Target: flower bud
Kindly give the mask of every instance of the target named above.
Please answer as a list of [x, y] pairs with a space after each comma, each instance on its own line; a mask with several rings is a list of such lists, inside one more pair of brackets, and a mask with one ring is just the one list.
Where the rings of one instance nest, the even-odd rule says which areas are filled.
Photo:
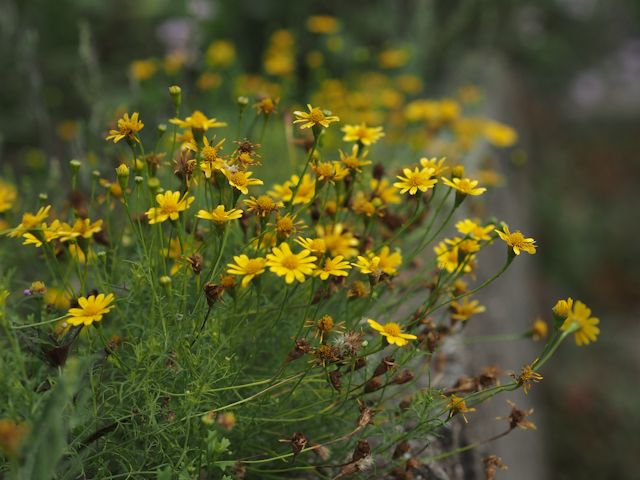
[[100, 171], [98, 170], [93, 170], [91, 174], [94, 179], [99, 179], [101, 176]]
[[149, 188], [153, 193], [157, 192], [160, 187], [160, 180], [156, 177], [151, 177], [150, 179], [149, 177], [147, 184]]
[[135, 183], [139, 185], [140, 184], [144, 181], [144, 178], [141, 176], [136, 175], [134, 178]]
[[180, 106], [181, 102], [181, 87], [180, 87], [176, 85], [172, 85], [168, 89], [172, 99], [175, 107], [177, 108]]
[[71, 160], [70, 160], [69, 164], [72, 170], [72, 172], [77, 173], [79, 170], [82, 164], [81, 160], [73, 159]]
[[459, 165], [455, 165], [452, 169], [452, 178], [462, 178], [464, 175], [464, 165], [458, 164]]

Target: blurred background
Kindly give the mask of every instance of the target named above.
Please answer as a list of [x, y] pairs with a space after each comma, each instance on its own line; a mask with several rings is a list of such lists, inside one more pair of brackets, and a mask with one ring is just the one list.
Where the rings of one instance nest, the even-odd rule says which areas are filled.
[[[640, 1], [628, 0], [546, 0], [505, 2], [497, 0], [357, 0], [345, 1], [243, 0], [56, 0], [0, 0], [0, 175], [24, 186], [64, 175], [69, 158], [80, 158], [97, 167], [118, 164], [116, 150], [105, 150], [104, 131], [122, 109], [141, 111], [151, 137], [153, 125], [173, 115], [165, 88], [173, 83], [182, 85], [187, 105], [194, 105], [223, 119], [233, 118], [235, 97], [259, 90], [278, 96], [277, 84], [286, 83], [289, 98], [300, 105], [315, 96], [335, 94], [335, 88], [323, 92], [330, 78], [344, 79], [372, 68], [420, 79], [413, 87], [422, 97], [452, 96], [462, 87], [475, 85], [491, 117], [516, 127], [520, 142], [500, 156], [498, 169], [507, 179], [502, 193], [494, 199], [496, 214], [538, 239], [539, 253], [523, 262], [509, 280], [493, 287], [489, 295], [512, 302], [504, 308], [528, 324], [538, 315], [549, 318], [549, 306], [567, 295], [584, 300], [601, 319], [602, 335], [596, 344], [581, 350], [567, 343], [560, 351], [542, 385], [526, 400], [535, 406], [539, 433], [524, 432], [498, 447], [510, 469], [497, 478], [604, 479], [638, 479], [640, 468], [640, 349], [640, 247], [639, 196], [640, 168]], [[329, 15], [331, 20], [308, 22], [311, 15]], [[470, 363], [501, 360], [474, 357], [472, 348]]]

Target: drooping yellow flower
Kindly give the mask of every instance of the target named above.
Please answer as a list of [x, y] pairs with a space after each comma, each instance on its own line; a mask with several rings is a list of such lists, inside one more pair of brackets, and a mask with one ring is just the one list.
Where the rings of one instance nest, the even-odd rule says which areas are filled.
[[82, 325], [87, 326], [102, 319], [103, 315], [109, 312], [115, 307], [111, 304], [114, 298], [114, 294], [100, 294], [98, 295], [91, 295], [88, 297], [80, 297], [78, 300], [78, 307], [69, 309], [68, 313], [70, 317], [67, 319], [67, 323], [74, 326]]
[[483, 227], [480, 223], [467, 218], [456, 223], [455, 226], [460, 233], [464, 235], [470, 235], [474, 239], [480, 241], [488, 241], [492, 239], [489, 233], [494, 230], [494, 224], [489, 224]]
[[[77, 219], [71, 227], [65, 223], [60, 223], [56, 233], [58, 238], [63, 242], [71, 240], [79, 237], [87, 239], [92, 238], [94, 234], [100, 232], [102, 229], [103, 220], [98, 220], [92, 223], [90, 219], [86, 218], [87, 219]], [[51, 229], [52, 230], [56, 230], [53, 223]]]
[[35, 214], [27, 212], [23, 214], [21, 223], [7, 235], [13, 237], [18, 237], [22, 235], [30, 230], [34, 229], [39, 228], [42, 223], [47, 219], [52, 205], [48, 205], [40, 208]]
[[451, 308], [453, 312], [451, 316], [452, 319], [462, 321], [466, 321], [474, 315], [485, 312], [486, 308], [480, 304], [478, 300], [470, 300], [467, 296], [460, 302], [455, 301], [451, 303]]
[[600, 331], [598, 326], [600, 319], [591, 316], [591, 310], [583, 302], [576, 300], [572, 309], [561, 327], [561, 331], [566, 331], [575, 328], [574, 337], [577, 346], [583, 346], [596, 341]]
[[242, 287], [247, 287], [250, 282], [257, 276], [265, 272], [266, 261], [263, 257], [251, 258], [243, 254], [244, 255], [234, 256], [235, 265], [231, 263], [227, 265], [228, 267], [227, 273], [234, 275], [242, 275], [243, 278], [241, 283]]
[[198, 131], [206, 131], [210, 128], [215, 128], [228, 126], [225, 122], [220, 122], [215, 118], [209, 119], [205, 114], [198, 110], [196, 110], [189, 116], [184, 119], [174, 118], [170, 119], [169, 122], [182, 128], [186, 129], [190, 129]]
[[309, 104], [306, 104], [309, 112], [299, 111], [294, 111], [293, 113], [296, 118], [293, 123], [295, 124], [300, 123], [300, 129], [310, 128], [318, 126], [325, 128], [328, 128], [331, 123], [339, 121], [339, 117], [333, 115], [329, 112], [325, 113], [321, 108], [313, 107]]
[[247, 171], [240, 171], [242, 170], [233, 171], [224, 169], [223, 172], [227, 179], [230, 185], [234, 188], [238, 190], [243, 194], [248, 194], [248, 187], [258, 185], [262, 185], [263, 181], [259, 179], [255, 178], [250, 178], [253, 174], [253, 172]]
[[314, 263], [317, 257], [311, 255], [310, 251], [306, 249], [297, 254], [292, 252], [289, 245], [283, 242], [277, 247], [272, 247], [272, 253], [267, 254], [267, 260], [266, 264], [272, 272], [279, 276], [284, 276], [287, 284], [291, 284], [295, 279], [299, 282], [305, 282], [305, 276], [312, 275], [313, 271], [316, 267]]
[[454, 189], [461, 194], [465, 195], [478, 196], [483, 194], [487, 189], [482, 187], [477, 187], [479, 182], [476, 180], [472, 180], [468, 178], [457, 178], [449, 179], [445, 177], [440, 177], [444, 184]]
[[398, 273], [398, 268], [402, 263], [402, 256], [399, 250], [396, 250], [392, 252], [388, 246], [384, 246], [380, 251], [377, 256], [379, 257], [379, 267], [385, 274], [390, 275], [394, 275]]
[[[448, 245], [447, 241], [443, 241], [434, 247], [434, 251], [437, 257], [437, 262], [438, 268], [445, 270], [450, 273], [456, 271], [460, 266], [460, 250], [458, 245]], [[473, 268], [472, 264], [473, 256], [464, 259], [466, 263], [462, 270], [465, 273], [469, 273]]]
[[321, 263], [314, 272], [314, 276], [319, 276], [321, 280], [327, 280], [331, 276], [348, 276], [347, 270], [351, 269], [349, 262], [345, 261], [343, 256], [339, 255], [333, 258], [326, 258], [322, 264]]
[[374, 276], [374, 277], [378, 278], [384, 274], [391, 276], [398, 274], [398, 268], [402, 262], [402, 254], [398, 251], [391, 252], [388, 246], [384, 246], [378, 254], [370, 251], [366, 253], [366, 256], [357, 256], [357, 262], [353, 263], [353, 264], [361, 273]]
[[129, 141], [139, 141], [137, 134], [145, 125], [140, 121], [138, 112], [134, 112], [130, 117], [128, 113], [124, 114], [122, 118], [117, 121], [117, 130], [110, 130], [106, 140], [112, 140], [115, 144], [126, 137]]
[[476, 411], [476, 408], [471, 408], [467, 406], [465, 401], [462, 397], [455, 395], [451, 395], [448, 400], [447, 408], [449, 409], [449, 418], [459, 413], [467, 424], [468, 420], [464, 414], [467, 413]]
[[408, 344], [408, 341], [417, 339], [417, 336], [411, 334], [403, 333], [400, 325], [394, 322], [389, 322], [383, 325], [372, 319], [368, 319], [367, 321], [369, 325], [383, 336], [384, 336], [389, 344], [395, 344], [400, 347]]
[[244, 202], [247, 206], [247, 211], [254, 213], [258, 216], [263, 218], [268, 216], [271, 212], [276, 211], [284, 205], [280, 202], [275, 202], [272, 198], [267, 195], [260, 195], [258, 198], [252, 196], [248, 199], [244, 200]]
[[349, 170], [357, 172], [361, 172], [361, 167], [372, 164], [372, 162], [366, 159], [368, 152], [367, 150], [360, 151], [358, 145], [353, 145], [350, 153], [346, 154], [341, 150], [339, 150], [340, 161]]
[[[38, 230], [33, 229], [29, 232], [27, 232], [22, 235], [23, 240], [23, 245], [33, 245], [37, 248], [40, 248], [44, 243], [48, 243], [58, 238], [60, 234], [60, 228], [61, 222], [58, 220], [54, 220], [49, 227], [46, 223], [41, 223]], [[68, 231], [71, 228], [67, 225]]]
[[518, 141], [518, 136], [516, 131], [512, 128], [504, 124], [493, 121], [489, 121], [485, 123], [483, 132], [487, 140], [496, 147], [504, 148], [512, 146]]
[[325, 226], [319, 225], [316, 226], [316, 233], [318, 237], [325, 241], [327, 251], [333, 256], [341, 255], [347, 259], [356, 256], [358, 252], [357, 248], [358, 244], [358, 240], [351, 231], [347, 229], [345, 225], [341, 223]]
[[188, 196], [188, 192], [185, 192], [181, 199], [180, 192], [167, 191], [156, 195], [156, 202], [158, 203], [158, 207], [151, 207], [145, 214], [149, 220], [149, 224], [161, 223], [169, 219], [173, 221], [177, 220], [179, 217], [179, 213], [188, 209], [191, 204], [196, 198], [192, 196]]
[[226, 211], [224, 205], [217, 205], [213, 210], [209, 211], [203, 209], [199, 210], [196, 216], [199, 218], [212, 221], [219, 224], [223, 224], [242, 217], [242, 210], [232, 208]]
[[434, 169], [430, 168], [425, 168], [419, 169], [417, 166], [413, 171], [407, 167], [403, 169], [404, 176], [396, 176], [400, 181], [393, 184], [393, 186], [399, 189], [401, 194], [408, 192], [411, 195], [415, 195], [418, 191], [425, 192], [433, 187], [437, 182], [437, 178], [433, 178]]
[[341, 130], [345, 134], [342, 141], [349, 142], [358, 142], [365, 146], [369, 146], [375, 143], [385, 135], [382, 126], [374, 127], [367, 127], [366, 123], [362, 123], [357, 125], [345, 125]]
[[17, 197], [17, 192], [15, 187], [11, 184], [0, 179], [0, 213], [6, 212], [11, 209]]
[[531, 254], [536, 254], [536, 249], [535, 240], [532, 238], [526, 238], [520, 231], [510, 232], [508, 227], [505, 224], [502, 231], [495, 229], [499, 236], [516, 255], [520, 255], [521, 251]]

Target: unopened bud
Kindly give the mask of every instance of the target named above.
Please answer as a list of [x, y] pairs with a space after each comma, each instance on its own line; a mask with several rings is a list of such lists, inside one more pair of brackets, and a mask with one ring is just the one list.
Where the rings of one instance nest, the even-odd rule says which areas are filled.
[[71, 160], [70, 160], [69, 164], [73, 172], [76, 173], [78, 172], [82, 164], [81, 160], [73, 159]]
[[172, 85], [168, 89], [172, 99], [175, 107], [178, 108], [181, 103], [181, 87], [180, 87], [176, 85]]

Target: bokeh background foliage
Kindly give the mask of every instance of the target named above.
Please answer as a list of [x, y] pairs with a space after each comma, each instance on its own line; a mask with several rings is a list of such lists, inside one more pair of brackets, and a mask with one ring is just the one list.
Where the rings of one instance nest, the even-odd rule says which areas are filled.
[[[425, 95], [437, 97], [468, 83], [479, 84], [495, 101], [494, 109], [519, 128], [522, 148], [511, 157], [505, 172], [514, 191], [526, 202], [533, 233], [541, 245], [533, 295], [540, 305], [549, 305], [553, 291], [586, 298], [607, 324], [600, 341], [588, 355], [575, 356], [572, 349], [563, 350], [537, 412], [547, 419], [543, 442], [553, 478], [637, 478], [639, 455], [633, 440], [640, 424], [638, 410], [640, 363], [637, 352], [640, 272], [637, 213], [639, 168], [637, 130], [640, 111], [640, 41], [638, 30], [640, 2], [631, 0], [448, 1], [404, 0], [314, 1], [252, 0], [188, 1], [0, 0], [0, 132], [2, 173], [24, 183], [54, 182], [66, 175], [67, 160], [85, 151], [94, 152], [93, 162], [117, 163], [115, 157], [103, 161], [105, 121], [121, 106], [145, 112], [145, 118], [166, 118], [172, 114], [165, 98], [168, 83], [195, 86], [202, 67], [198, 60], [170, 75], [159, 66], [175, 48], [202, 52], [214, 39], [229, 39], [236, 47], [238, 65], [220, 73], [221, 87], [208, 90], [185, 88], [186, 104], [204, 104], [224, 118], [218, 107], [236, 95], [228, 80], [235, 72], [260, 72], [269, 35], [278, 28], [289, 28], [296, 37], [298, 52], [339, 48], [340, 55], [327, 56], [324, 67], [315, 67], [299, 57], [291, 93], [297, 99], [307, 98], [310, 85], [327, 72], [344, 77], [377, 63], [379, 51], [400, 47], [410, 52], [404, 69], [423, 78]], [[343, 25], [334, 45], [319, 45], [320, 39], [306, 30], [304, 19], [319, 12], [335, 15]], [[157, 62], [156, 80], [137, 81], [130, 76], [131, 61], [152, 58]], [[3, 257], [2, 270], [11, 263]]]

